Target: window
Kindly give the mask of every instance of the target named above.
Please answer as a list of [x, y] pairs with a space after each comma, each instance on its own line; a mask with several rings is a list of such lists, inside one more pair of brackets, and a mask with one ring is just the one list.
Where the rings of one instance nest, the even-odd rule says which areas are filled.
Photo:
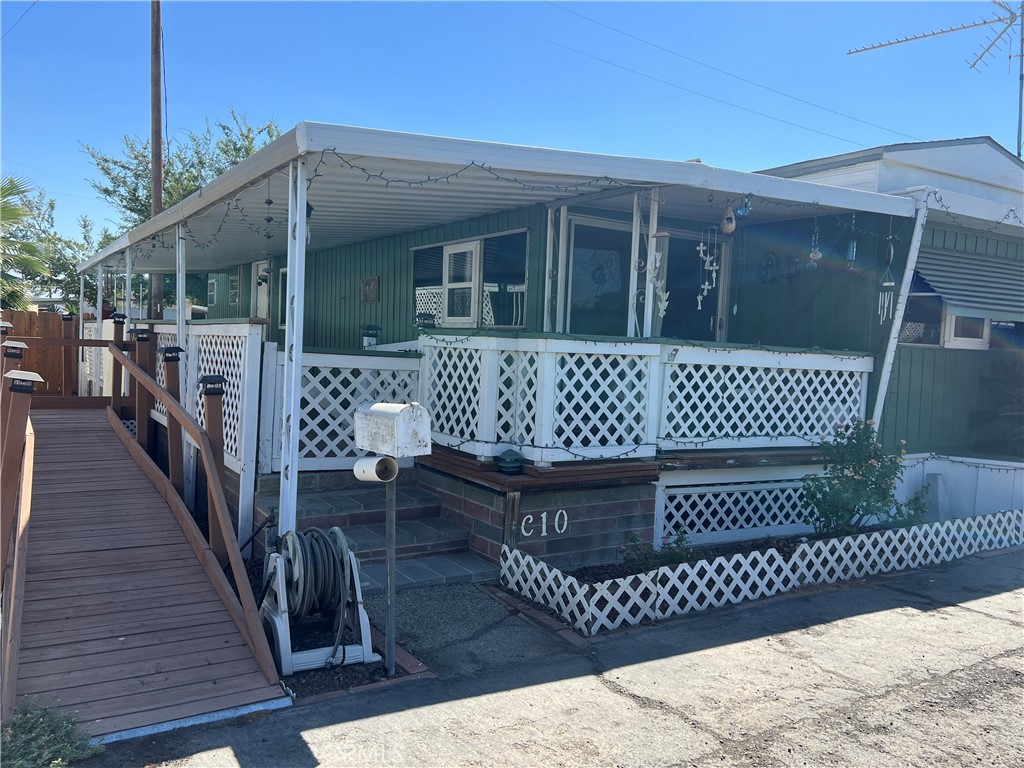
[[278, 317], [278, 325], [279, 329], [286, 329], [287, 286], [287, 268], [280, 268], [279, 273], [278, 296], [279, 296]]
[[965, 349], [988, 349], [991, 326], [991, 321], [982, 317], [954, 313], [919, 273], [915, 272], [898, 341], [904, 344], [913, 344]]
[[945, 324], [944, 346], [951, 348], [974, 349], [987, 349], [989, 345], [990, 321], [984, 318], [947, 313]]
[[217, 297], [217, 282], [215, 278], [210, 278], [208, 281], [208, 291], [207, 306], [212, 306], [216, 305]]
[[414, 251], [414, 281], [416, 322], [422, 327], [521, 327], [525, 324], [526, 267], [528, 234], [524, 231], [457, 243], [419, 248]]
[[228, 302], [230, 306], [237, 306], [239, 303], [239, 293], [240, 281], [238, 275], [233, 275], [228, 277]]

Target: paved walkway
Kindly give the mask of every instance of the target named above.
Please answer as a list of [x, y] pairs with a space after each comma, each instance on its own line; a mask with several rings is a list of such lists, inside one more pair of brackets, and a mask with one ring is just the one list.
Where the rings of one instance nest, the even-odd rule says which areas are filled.
[[[569, 643], [532, 624], [470, 584], [407, 591], [399, 595], [399, 640], [438, 672], [437, 680], [422, 680], [290, 709], [236, 724], [210, 726], [118, 745], [85, 766], [428, 766], [576, 765], [795, 766], [907, 766], [1024, 765], [1024, 614], [1024, 555], [1020, 549], [928, 570], [815, 589], [603, 636], [592, 642]], [[371, 614], [382, 608], [371, 600]]]

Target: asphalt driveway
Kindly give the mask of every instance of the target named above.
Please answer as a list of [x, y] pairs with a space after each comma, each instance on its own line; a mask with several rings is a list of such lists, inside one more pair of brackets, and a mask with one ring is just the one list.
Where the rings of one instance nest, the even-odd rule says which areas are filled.
[[436, 671], [438, 679], [409, 681], [379, 690], [296, 707], [242, 721], [199, 727], [113, 745], [85, 766], [392, 766], [610, 765], [759, 766], [1024, 766], [1024, 554], [1019, 548], [917, 572], [874, 578], [837, 587], [806, 589], [771, 599], [602, 636], [591, 642], [569, 643], [470, 584], [415, 590], [400, 594], [399, 641]]

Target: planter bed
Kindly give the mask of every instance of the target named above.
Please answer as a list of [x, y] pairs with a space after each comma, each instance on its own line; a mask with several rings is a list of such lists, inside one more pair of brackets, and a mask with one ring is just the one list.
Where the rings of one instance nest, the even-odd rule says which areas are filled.
[[553, 611], [587, 637], [625, 625], [633, 625], [783, 593], [805, 585], [831, 583], [952, 561], [983, 551], [1006, 548], [1024, 543], [1024, 510], [1014, 510], [975, 517], [803, 542], [783, 553], [774, 547], [714, 557], [593, 583], [583, 581], [518, 550], [503, 546], [501, 557], [501, 582], [506, 588]]

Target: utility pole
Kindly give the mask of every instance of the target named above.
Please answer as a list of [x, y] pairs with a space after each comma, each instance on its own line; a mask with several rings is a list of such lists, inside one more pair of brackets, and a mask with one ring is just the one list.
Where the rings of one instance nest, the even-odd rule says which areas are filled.
[[[163, 211], [162, 174], [163, 157], [162, 146], [162, 53], [161, 0], [151, 0], [151, 195], [151, 218]], [[148, 317], [162, 320], [164, 298], [163, 273], [151, 274], [149, 297], [147, 312]]]

